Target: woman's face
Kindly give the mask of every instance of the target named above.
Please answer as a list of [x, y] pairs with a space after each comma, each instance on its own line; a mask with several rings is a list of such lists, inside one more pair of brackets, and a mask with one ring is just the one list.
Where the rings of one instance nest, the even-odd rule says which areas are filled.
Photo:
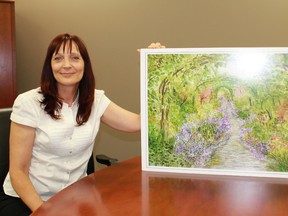
[[77, 86], [78, 88], [78, 85], [82, 78], [84, 73], [84, 61], [78, 49], [78, 48], [74, 42], [72, 42], [72, 46], [70, 51], [68, 44], [66, 44], [64, 52], [63, 49], [63, 44], [60, 48], [58, 54], [54, 53], [51, 60], [51, 63], [53, 74], [58, 84], [58, 86], [72, 86], [70, 87]]

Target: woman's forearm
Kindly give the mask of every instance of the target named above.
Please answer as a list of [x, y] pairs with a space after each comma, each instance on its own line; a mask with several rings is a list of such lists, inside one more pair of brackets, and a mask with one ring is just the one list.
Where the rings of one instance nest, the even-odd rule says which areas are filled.
[[21, 171], [12, 171], [10, 174], [12, 185], [14, 189], [19, 196], [22, 200], [31, 210], [32, 211], [34, 211], [43, 204], [43, 201], [39, 195], [36, 191], [28, 175]]

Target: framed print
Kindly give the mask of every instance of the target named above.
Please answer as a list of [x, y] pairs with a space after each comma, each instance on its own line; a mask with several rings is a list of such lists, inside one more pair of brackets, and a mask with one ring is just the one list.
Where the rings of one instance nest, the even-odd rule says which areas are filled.
[[180, 48], [172, 49], [141, 49], [141, 143], [142, 169], [148, 171], [245, 176], [288, 178], [288, 48]]

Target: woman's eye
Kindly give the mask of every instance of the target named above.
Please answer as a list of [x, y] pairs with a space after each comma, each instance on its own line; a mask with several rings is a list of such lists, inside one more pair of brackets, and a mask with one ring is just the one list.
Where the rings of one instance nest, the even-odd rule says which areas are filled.
[[55, 56], [54, 59], [55, 61], [59, 61], [62, 60], [62, 57], [58, 56]]
[[78, 56], [72, 56], [72, 59], [75, 60], [79, 60], [81, 58]]

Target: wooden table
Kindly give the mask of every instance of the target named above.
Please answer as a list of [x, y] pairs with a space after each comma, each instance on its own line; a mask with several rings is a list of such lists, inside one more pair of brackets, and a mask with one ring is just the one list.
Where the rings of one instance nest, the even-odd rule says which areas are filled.
[[146, 172], [141, 171], [141, 158], [133, 158], [96, 172], [84, 178], [60, 192], [53, 197], [32, 214], [34, 216], [98, 216], [124, 216], [145, 216], [180, 216], [184, 215], [191, 216], [209, 215], [218, 216], [288, 216], [288, 179], [283, 180], [262, 178], [252, 178], [242, 177], [181, 174]]

